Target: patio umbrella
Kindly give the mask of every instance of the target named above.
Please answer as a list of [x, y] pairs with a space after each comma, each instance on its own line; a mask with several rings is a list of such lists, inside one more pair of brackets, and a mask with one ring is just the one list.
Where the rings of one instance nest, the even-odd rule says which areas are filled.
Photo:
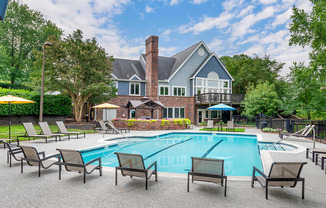
[[[206, 108], [211, 111], [214, 110], [227, 111], [231, 111], [236, 110], [236, 109], [232, 107], [222, 103], [216, 105]], [[231, 121], [231, 116], [232, 116], [230, 113], [230, 119]], [[221, 127], [222, 129], [222, 124]]]
[[116, 109], [121, 107], [113, 104], [107, 103], [103, 103], [98, 105], [92, 107], [92, 108], [107, 109]]
[[10, 95], [7, 95], [5, 96], [0, 97], [0, 104], [9, 104], [8, 109], [9, 107], [9, 139], [11, 139], [11, 104], [21, 104], [32, 103], [36, 103], [33, 101], [22, 98]]

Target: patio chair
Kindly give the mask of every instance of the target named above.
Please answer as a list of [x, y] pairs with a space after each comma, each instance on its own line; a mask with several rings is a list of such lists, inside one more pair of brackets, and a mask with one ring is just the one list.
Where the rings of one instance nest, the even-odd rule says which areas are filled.
[[4, 148], [5, 150], [6, 146], [6, 142], [5, 144], [6, 141], [8, 145], [11, 145], [12, 141], [16, 141], [18, 143], [16, 145], [18, 148], [19, 144], [19, 140], [17, 137], [16, 139], [12, 138], [10, 139], [0, 139], [0, 142], [3, 142]]
[[120, 132], [116, 129], [110, 128], [107, 127], [103, 120], [99, 120], [100, 128], [95, 129], [100, 131], [101, 134], [101, 131], [105, 131], [105, 133], [108, 133], [112, 131], [112, 132], [117, 134]]
[[204, 158], [192, 157], [192, 167], [190, 172], [188, 172], [187, 185], [187, 192], [189, 192], [189, 182], [190, 174], [192, 177], [192, 182], [196, 181], [209, 182], [217, 184], [224, 185], [224, 196], [226, 196], [227, 186], [227, 176], [224, 175], [224, 160], [218, 159]]
[[22, 147], [18, 147], [12, 148], [8, 142], [3, 141], [4, 145], [8, 147], [7, 156], [7, 164], [8, 162], [11, 168], [12, 164], [12, 158], [16, 159], [15, 160], [20, 162], [22, 157], [24, 157], [23, 152], [21, 148]]
[[[317, 153], [316, 155], [316, 159], [315, 164], [317, 165], [319, 164], [318, 159], [320, 159], [321, 163], [321, 169], [324, 170], [325, 168], [326, 154], [324, 153]], [[325, 169], [325, 173], [326, 175], [326, 171]]]
[[125, 133], [130, 132], [130, 129], [128, 128], [119, 128], [115, 127], [112, 121], [110, 120], [109, 119], [108, 123], [111, 128], [116, 129], [122, 133], [123, 130]]
[[316, 154], [322, 153], [326, 153], [326, 149], [309, 148], [308, 148], [306, 148], [306, 156], [307, 160], [309, 157], [309, 153], [311, 153], [312, 157], [310, 158], [312, 158], [312, 162], [314, 162], [316, 157]]
[[[47, 122], [39, 122], [39, 125], [42, 131], [41, 133], [48, 135], [59, 136], [59, 141], [61, 141], [61, 136], [66, 136], [67, 134], [61, 133], [52, 133], [52, 132]], [[68, 141], [69, 139], [70, 141], [70, 136], [68, 133]]]
[[74, 135], [75, 133], [78, 140], [78, 135], [81, 134], [83, 134], [84, 135], [84, 139], [85, 137], [85, 132], [69, 132], [63, 122], [64, 121], [56, 121], [56, 123], [59, 129], [58, 132], [61, 133], [65, 134], [69, 136], [70, 135]]
[[234, 124], [234, 122], [232, 121], [228, 121], [227, 124], [226, 130], [229, 130], [227, 129], [235, 131]]
[[50, 138], [55, 138], [56, 143], [57, 141], [57, 136], [55, 135], [37, 134], [35, 129], [32, 123], [33, 122], [28, 122], [30, 123], [23, 123], [23, 125], [25, 129], [26, 133], [23, 135], [17, 136], [17, 140], [20, 137], [28, 137], [30, 141], [30, 138], [34, 138], [32, 139], [39, 138], [45, 138], [46, 143], [47, 143], [47, 139]]
[[[21, 146], [24, 156], [25, 157], [21, 158], [21, 173], [23, 173], [23, 162], [26, 161], [29, 166], [38, 166], [38, 170], [39, 174], [38, 175], [40, 178], [41, 174], [41, 166], [43, 169], [47, 169], [49, 168], [53, 165], [58, 163], [60, 160], [60, 154], [56, 154], [45, 157], [45, 155], [44, 151], [40, 152], [37, 151], [34, 147], [22, 146]], [[42, 155], [42, 158], [39, 156]]]
[[[256, 167], [253, 167], [252, 181], [251, 183], [252, 189], [254, 186], [254, 181], [258, 180], [258, 181], [261, 185], [261, 186], [265, 188], [265, 198], [268, 199], [268, 186], [287, 187], [289, 187], [294, 188], [299, 180], [300, 181], [302, 182], [302, 199], [304, 199], [304, 189], [305, 179], [300, 177], [300, 175], [303, 165], [308, 164], [305, 162], [274, 162], [271, 166], [268, 176]], [[260, 176], [256, 176], [256, 172], [260, 174]]]
[[[68, 172], [72, 171], [74, 172], [83, 173], [83, 182], [86, 183], [86, 174], [90, 174], [95, 170], [99, 170], [99, 173], [101, 177], [102, 175], [102, 167], [101, 158], [99, 157], [92, 160], [86, 163], [84, 161], [82, 156], [80, 152], [76, 150], [61, 149], [57, 149], [60, 153], [62, 159], [63, 160], [58, 163], [59, 167], [59, 180], [61, 180], [61, 170], [62, 170], [61, 166], [63, 165]], [[98, 161], [98, 165], [93, 165], [92, 163], [96, 162], [97, 161]]]
[[291, 137], [295, 136], [296, 137], [308, 137], [309, 133], [312, 131], [315, 126], [316, 125], [309, 125], [304, 128], [296, 132], [292, 133], [284, 133], [281, 131], [279, 135], [281, 140], [282, 139], [283, 139], [284, 136]]
[[[146, 181], [145, 188], [148, 189], [148, 180], [154, 173], [155, 177], [155, 181], [157, 181], [157, 163], [156, 161], [151, 164], [146, 168], [145, 169], [144, 161], [142, 156], [137, 154], [119, 153], [115, 152], [118, 158], [119, 163], [119, 167], [115, 167], [115, 185], [117, 185], [117, 171], [120, 170], [122, 175], [125, 176], [130, 176], [131, 179], [133, 176], [138, 177], [144, 178]], [[154, 167], [154, 170], [150, 168]]]
[[205, 127], [207, 130], [211, 130], [212, 131], [214, 127], [213, 120], [208, 120], [207, 122], [207, 126]]

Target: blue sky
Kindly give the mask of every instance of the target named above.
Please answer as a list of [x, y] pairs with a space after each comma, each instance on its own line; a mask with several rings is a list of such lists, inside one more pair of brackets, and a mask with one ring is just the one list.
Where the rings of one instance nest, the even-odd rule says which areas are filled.
[[144, 53], [144, 40], [151, 35], [159, 35], [159, 56], [170, 56], [200, 41], [204, 41], [211, 51], [216, 53], [219, 57], [226, 55], [230, 56], [243, 53], [253, 57], [253, 53], [259, 56], [268, 55], [280, 62], [286, 63], [285, 69], [281, 73], [284, 77], [289, 71], [288, 67], [295, 61], [308, 63], [308, 55], [310, 48], [304, 48], [288, 45], [289, 35], [288, 28], [293, 5], [310, 12], [312, 6], [309, 0], [140, 0], [136, 1], [130, 0], [20, 0], [21, 3], [25, 3], [32, 9], [41, 11], [46, 18], [54, 22], [68, 34], [77, 29], [82, 29], [86, 38], [96, 37], [100, 45], [104, 47], [109, 55], [121, 58], [131, 58], [138, 59], [140, 53]]

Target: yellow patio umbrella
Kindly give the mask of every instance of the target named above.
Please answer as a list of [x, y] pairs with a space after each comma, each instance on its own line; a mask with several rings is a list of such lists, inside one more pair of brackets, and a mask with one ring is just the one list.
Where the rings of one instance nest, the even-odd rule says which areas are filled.
[[116, 109], [121, 107], [113, 104], [107, 103], [103, 103], [98, 105], [92, 107], [92, 108], [107, 109]]
[[103, 103], [98, 105], [92, 107], [92, 108], [96, 108], [109, 109], [116, 109], [121, 107], [113, 104], [107, 103]]
[[0, 97], [0, 104], [9, 104], [9, 139], [11, 139], [11, 110], [10, 105], [13, 104], [20, 104], [31, 103], [35, 103], [34, 101], [28, 100], [20, 97], [9, 95], [4, 96]]

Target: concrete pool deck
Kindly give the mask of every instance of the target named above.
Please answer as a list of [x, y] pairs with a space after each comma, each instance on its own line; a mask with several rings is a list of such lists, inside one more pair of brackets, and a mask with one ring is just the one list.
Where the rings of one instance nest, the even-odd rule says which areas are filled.
[[[187, 180], [184, 174], [170, 174], [158, 173], [158, 183], [152, 177], [149, 181], [149, 189], [145, 191], [145, 184], [143, 179], [124, 177], [118, 174], [118, 186], [114, 186], [114, 173], [111, 168], [104, 168], [102, 177], [98, 177], [98, 171], [87, 176], [87, 183], [83, 185], [82, 174], [62, 172], [62, 180], [58, 181], [58, 167], [54, 166], [47, 170], [42, 169], [42, 176], [38, 178], [37, 168], [24, 165], [24, 173], [20, 174], [20, 163], [15, 161], [11, 169], [6, 162], [6, 150], [0, 148], [0, 177], [1, 185], [0, 194], [1, 198], [0, 207], [127, 207], [252, 207], [326, 207], [326, 176], [324, 171], [305, 157], [305, 152], [268, 152], [272, 161], [304, 161], [309, 163], [303, 167], [302, 176], [306, 178], [305, 189], [305, 200], [301, 199], [301, 182], [294, 188], [269, 188], [269, 200], [265, 199], [264, 190], [256, 181], [255, 188], [251, 188], [249, 181], [238, 180], [234, 178], [228, 181], [228, 189], [227, 196], [223, 197], [223, 190], [220, 186], [209, 183], [198, 183], [190, 184], [190, 193], [186, 191]], [[55, 142], [51, 140], [46, 144], [42, 139], [33, 141], [21, 142], [21, 145], [34, 146], [39, 151], [45, 151], [46, 155], [57, 153], [56, 148], [82, 149], [106, 143], [98, 141], [103, 139], [103, 134], [88, 134], [85, 139], [73, 139], [69, 141]], [[263, 141], [278, 141], [278, 135], [263, 133], [257, 128], [246, 128], [246, 133], [261, 134]], [[127, 136], [149, 136], [175, 131], [133, 131]], [[291, 141], [291, 143], [301, 145], [305, 147], [312, 147], [311, 141], [307, 140], [304, 142]], [[326, 149], [326, 145], [317, 143], [315, 147]], [[105, 138], [114, 138], [118, 135], [105, 134]], [[193, 133], [199, 129], [195, 127], [194, 130], [187, 130]]]

